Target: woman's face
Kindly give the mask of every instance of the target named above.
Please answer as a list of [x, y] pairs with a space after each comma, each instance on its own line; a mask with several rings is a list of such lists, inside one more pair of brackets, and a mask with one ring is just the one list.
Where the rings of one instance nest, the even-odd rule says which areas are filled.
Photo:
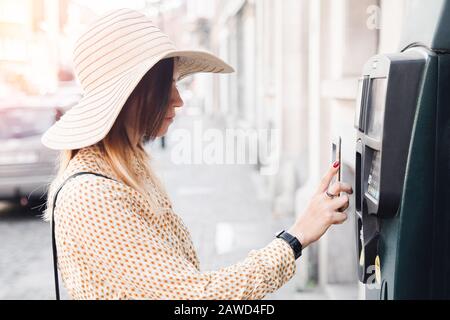
[[169, 127], [174, 120], [176, 113], [175, 109], [182, 107], [184, 103], [179, 93], [177, 86], [176, 79], [178, 79], [179, 75], [177, 68], [175, 66], [174, 71], [172, 85], [171, 96], [170, 96], [166, 115], [161, 127], [158, 133], [158, 137], [164, 136], [167, 132]]

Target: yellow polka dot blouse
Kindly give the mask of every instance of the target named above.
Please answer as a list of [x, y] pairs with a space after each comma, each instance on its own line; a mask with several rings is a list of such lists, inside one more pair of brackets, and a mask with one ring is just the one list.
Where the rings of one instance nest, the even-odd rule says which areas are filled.
[[[55, 230], [58, 253], [58, 267], [61, 273], [62, 282], [72, 299], [262, 299], [265, 295], [278, 289], [295, 275], [296, 267], [293, 251], [287, 243], [280, 239], [275, 239], [264, 248], [251, 251], [242, 262], [214, 271], [200, 271], [200, 263], [189, 232], [179, 216], [174, 213], [169, 199], [153, 185], [149, 192], [154, 192], [160, 208], [153, 208], [140, 193], [120, 182], [106, 179], [92, 175], [82, 175], [70, 180], [63, 188], [58, 196], [55, 211]], [[111, 170], [100, 158], [100, 150], [95, 145], [80, 150], [72, 160], [61, 178], [61, 182], [71, 175], [83, 171], [99, 173], [114, 179], [118, 179]]]

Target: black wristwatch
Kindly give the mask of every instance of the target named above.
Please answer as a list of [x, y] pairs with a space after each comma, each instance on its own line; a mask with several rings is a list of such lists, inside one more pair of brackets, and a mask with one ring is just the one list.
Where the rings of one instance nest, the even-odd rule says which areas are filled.
[[276, 234], [276, 237], [284, 240], [290, 245], [294, 252], [295, 259], [298, 259], [302, 254], [302, 245], [298, 239], [284, 230]]

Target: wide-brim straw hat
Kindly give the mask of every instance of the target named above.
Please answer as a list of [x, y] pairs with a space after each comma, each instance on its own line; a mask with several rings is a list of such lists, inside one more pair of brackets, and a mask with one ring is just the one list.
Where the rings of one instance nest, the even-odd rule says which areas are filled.
[[84, 94], [79, 103], [66, 112], [56, 123], [45, 132], [41, 139], [42, 143], [48, 148], [58, 150], [69, 150], [78, 149], [92, 145], [103, 139], [109, 132], [127, 99], [145, 74], [159, 61], [166, 58], [177, 57], [177, 68], [180, 80], [195, 73], [233, 73], [234, 69], [221, 59], [209, 52], [198, 50], [178, 50], [168, 36], [159, 29], [146, 15], [131, 9], [118, 9], [106, 13], [94, 21], [80, 37], [75, 44], [74, 53], [74, 71], [82, 87]]

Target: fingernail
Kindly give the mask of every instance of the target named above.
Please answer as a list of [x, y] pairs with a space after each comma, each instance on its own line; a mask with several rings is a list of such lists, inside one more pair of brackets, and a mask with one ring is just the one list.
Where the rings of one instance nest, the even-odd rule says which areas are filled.
[[339, 161], [335, 161], [333, 164], [333, 168], [338, 168], [340, 164], [340, 162]]

